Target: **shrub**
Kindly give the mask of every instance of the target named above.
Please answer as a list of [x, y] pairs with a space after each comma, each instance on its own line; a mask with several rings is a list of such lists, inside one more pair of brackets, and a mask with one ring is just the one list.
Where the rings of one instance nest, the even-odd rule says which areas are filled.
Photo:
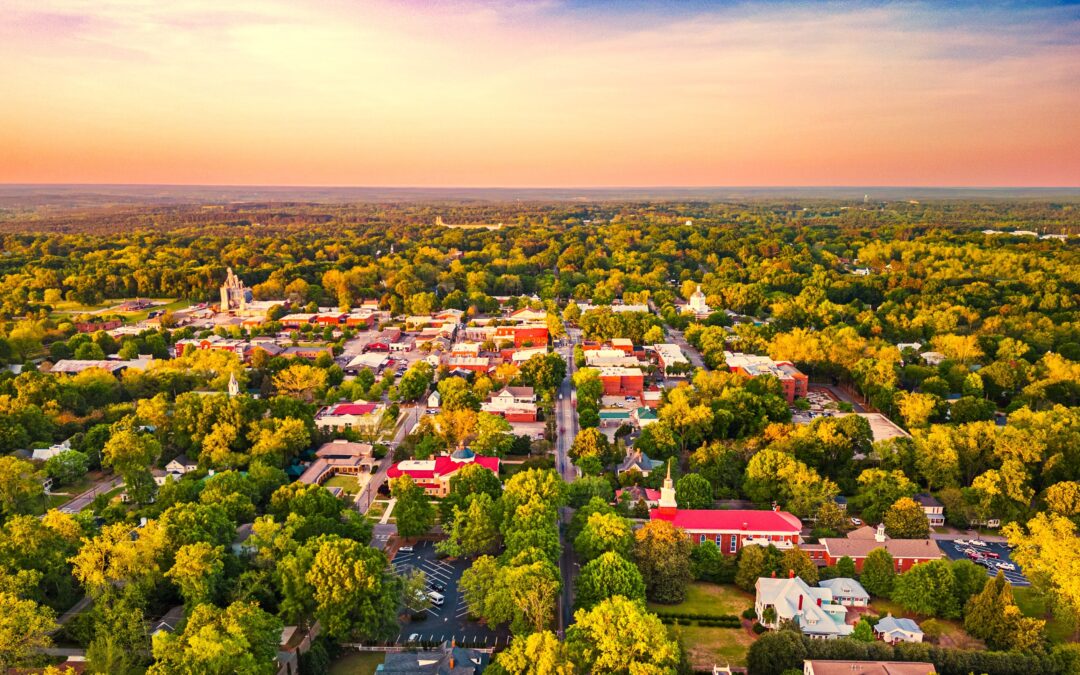
[[760, 623], [755, 623], [752, 630], [756, 634], [760, 635], [766, 632], [767, 629]]
[[741, 616], [745, 619], [750, 620], [755, 620], [757, 615], [756, 614], [756, 608], [752, 606], [743, 611]]

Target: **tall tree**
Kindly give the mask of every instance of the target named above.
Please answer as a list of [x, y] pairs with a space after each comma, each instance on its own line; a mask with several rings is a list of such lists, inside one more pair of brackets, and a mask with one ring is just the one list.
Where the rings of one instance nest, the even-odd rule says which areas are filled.
[[656, 616], [648, 613], [642, 602], [616, 596], [601, 602], [588, 610], [580, 609], [575, 613], [574, 622], [567, 631], [566, 644], [572, 660], [582, 672], [603, 673], [657, 673], [674, 671], [681, 655], [677, 643], [669, 638], [664, 626]]
[[885, 528], [888, 535], [894, 538], [912, 539], [919, 538], [926, 538], [929, 534], [929, 522], [925, 513], [920, 505], [910, 498], [904, 497], [899, 499], [889, 508], [884, 517]]
[[682, 601], [686, 596], [686, 589], [692, 578], [690, 563], [690, 550], [691, 544], [683, 532], [667, 521], [653, 519], [636, 532], [633, 553], [633, 559], [641, 571], [645, 581], [648, 598], [653, 601], [674, 604]]
[[892, 594], [895, 578], [895, 571], [893, 558], [885, 548], [877, 548], [869, 552], [864, 560], [859, 581], [870, 594], [878, 597], [889, 598]]
[[398, 532], [400, 536], [408, 538], [426, 534], [434, 526], [435, 518], [435, 510], [423, 488], [419, 487], [409, 476], [401, 476], [391, 481], [391, 494], [397, 500], [394, 509]]
[[606, 552], [584, 565], [575, 580], [575, 607], [588, 609], [609, 597], [620, 596], [633, 600], [645, 601], [645, 584], [640, 572], [634, 564], [616, 552]]
[[161, 632], [154, 636], [153, 645], [154, 662], [147, 671], [147, 675], [185, 675], [199, 673], [210, 675], [229, 675], [235, 673], [247, 673], [253, 675], [271, 675], [277, 672], [277, 655], [282, 627], [281, 620], [267, 613], [253, 603], [234, 603], [223, 609], [206, 603], [193, 609], [183, 630], [178, 633]]

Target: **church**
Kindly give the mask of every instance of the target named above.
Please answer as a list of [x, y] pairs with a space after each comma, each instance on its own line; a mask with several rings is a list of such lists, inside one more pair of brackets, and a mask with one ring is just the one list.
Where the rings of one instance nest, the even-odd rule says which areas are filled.
[[221, 300], [220, 311], [225, 312], [242, 312], [247, 309], [248, 305], [253, 299], [251, 290], [245, 287], [243, 281], [236, 276], [232, 269], [228, 267], [226, 279], [220, 290]]
[[664, 481], [657, 507], [650, 510], [650, 519], [655, 520], [666, 520], [684, 531], [694, 543], [703, 543], [708, 540], [714, 541], [725, 555], [734, 555], [745, 546], [752, 545], [766, 546], [771, 544], [780, 549], [788, 549], [800, 545], [802, 524], [798, 518], [790, 513], [778, 510], [730, 510], [678, 509], [669, 463], [667, 476]]

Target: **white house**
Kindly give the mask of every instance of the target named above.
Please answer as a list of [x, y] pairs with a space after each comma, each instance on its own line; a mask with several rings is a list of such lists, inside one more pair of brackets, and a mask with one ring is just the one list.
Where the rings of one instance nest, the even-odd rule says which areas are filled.
[[854, 627], [846, 623], [847, 607], [833, 602], [832, 590], [826, 588], [809, 586], [798, 576], [787, 578], [759, 578], [756, 584], [755, 608], [759, 622], [765, 627], [775, 629], [784, 621], [793, 621], [809, 638], [830, 639], [851, 635]]
[[166, 464], [165, 470], [169, 473], [182, 475], [190, 472], [196, 471], [198, 467], [197, 463], [189, 459], [185, 454], [181, 454]]
[[940, 365], [946, 358], [943, 353], [932, 351], [928, 351], [920, 354], [921, 357], [926, 364], [933, 367]]
[[71, 441], [68, 439], [61, 443], [52, 445], [48, 448], [39, 448], [32, 451], [31, 459], [41, 461], [46, 461], [62, 453], [71, 449]]
[[846, 606], [866, 607], [869, 603], [869, 595], [857, 580], [849, 578], [835, 578], [819, 582], [820, 587], [829, 589], [832, 593], [834, 602]]
[[913, 498], [922, 508], [926, 516], [931, 527], [941, 527], [945, 524], [943, 504], [931, 495], [924, 493], [919, 493]]
[[427, 402], [427, 407], [432, 408], [439, 408], [441, 405], [441, 397], [438, 391], [434, 390], [428, 397]]
[[895, 618], [890, 614], [880, 620], [874, 627], [875, 634], [884, 641], [891, 644], [897, 642], [923, 642], [923, 632], [913, 620], [906, 618]]

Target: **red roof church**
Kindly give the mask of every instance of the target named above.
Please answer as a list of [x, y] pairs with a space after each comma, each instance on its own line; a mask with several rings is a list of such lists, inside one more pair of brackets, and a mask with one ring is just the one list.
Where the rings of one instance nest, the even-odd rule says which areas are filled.
[[394, 465], [387, 471], [387, 478], [393, 479], [403, 475], [409, 476], [418, 485], [424, 488], [428, 495], [439, 497], [448, 496], [450, 478], [461, 467], [471, 463], [475, 463], [488, 469], [498, 475], [500, 463], [499, 457], [478, 456], [468, 448], [460, 448], [450, 455], [442, 455], [430, 460], [405, 460]]
[[652, 520], [666, 520], [687, 533], [694, 543], [703, 543], [707, 540], [713, 540], [725, 555], [734, 555], [743, 547], [749, 545], [773, 545], [783, 550], [799, 545], [802, 525], [799, 519], [791, 513], [775, 510], [705, 510], [679, 509], [676, 504], [675, 491], [670, 475], [670, 463], [667, 476], [660, 492], [658, 506], [649, 513]]

